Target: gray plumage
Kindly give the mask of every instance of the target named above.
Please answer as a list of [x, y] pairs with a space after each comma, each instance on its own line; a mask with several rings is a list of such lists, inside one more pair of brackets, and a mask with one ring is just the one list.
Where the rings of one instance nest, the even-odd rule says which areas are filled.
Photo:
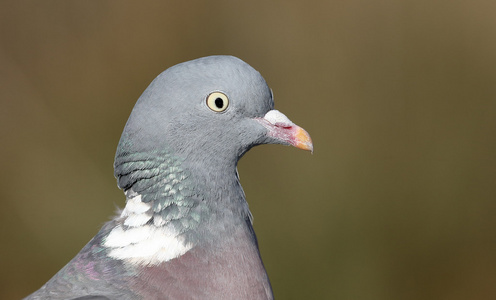
[[238, 160], [253, 146], [268, 143], [286, 144], [311, 151], [313, 146], [307, 133], [273, 108], [272, 92], [258, 72], [238, 58], [227, 56], [211, 56], [183, 63], [167, 69], [154, 80], [138, 100], [125, 127], [117, 148], [114, 167], [118, 185], [126, 194], [127, 204], [122, 214], [106, 224], [94, 238], [72, 260], [41, 288], [25, 299], [273, 299], [272, 290], [260, 256], [249, 210], [236, 170]]

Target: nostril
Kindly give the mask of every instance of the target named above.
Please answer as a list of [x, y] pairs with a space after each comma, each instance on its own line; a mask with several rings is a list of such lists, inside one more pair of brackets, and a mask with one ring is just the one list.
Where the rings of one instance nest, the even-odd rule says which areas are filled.
[[286, 123], [282, 122], [276, 122], [274, 125], [274, 126], [279, 127], [285, 128], [288, 129], [294, 126], [293, 125], [293, 124]]

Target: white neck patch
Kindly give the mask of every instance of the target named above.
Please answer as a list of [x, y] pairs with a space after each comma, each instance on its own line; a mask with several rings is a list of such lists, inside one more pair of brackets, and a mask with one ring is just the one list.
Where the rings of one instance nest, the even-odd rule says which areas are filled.
[[[108, 256], [134, 264], [145, 265], [156, 265], [176, 258], [184, 254], [192, 248], [193, 244], [185, 242], [184, 237], [166, 224], [159, 215], [154, 216], [150, 203], [145, 203], [141, 201], [141, 196], [130, 189], [126, 192], [127, 200], [126, 206], [122, 212], [121, 217], [125, 218], [124, 223], [125, 226], [119, 225], [110, 231], [104, 242], [104, 246], [110, 249]], [[154, 223], [148, 223], [153, 218]]]

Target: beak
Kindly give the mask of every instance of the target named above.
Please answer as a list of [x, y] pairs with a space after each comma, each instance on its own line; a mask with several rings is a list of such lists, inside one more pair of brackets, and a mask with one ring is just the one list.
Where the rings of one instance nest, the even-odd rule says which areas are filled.
[[313, 153], [313, 144], [309, 134], [302, 128], [296, 125], [288, 119], [285, 115], [280, 112], [276, 110], [271, 110], [262, 118], [255, 119], [259, 122], [268, 130], [267, 135], [272, 138], [276, 140], [276, 143], [291, 145], [297, 148], [310, 151]]

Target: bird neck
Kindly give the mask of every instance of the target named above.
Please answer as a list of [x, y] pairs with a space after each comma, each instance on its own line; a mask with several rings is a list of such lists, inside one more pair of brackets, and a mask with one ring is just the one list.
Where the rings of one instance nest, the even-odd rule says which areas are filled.
[[[179, 154], [172, 154], [162, 148], [162, 150], [120, 151], [116, 156], [114, 165], [115, 175], [118, 180], [118, 186], [125, 191], [128, 202], [132, 206], [139, 195], [139, 201], [149, 206], [154, 218], [160, 219], [156, 224], [161, 224], [160, 218], [164, 218], [169, 223], [188, 217], [195, 219], [201, 219], [197, 214], [203, 215], [207, 209], [211, 212], [231, 210], [238, 213], [244, 217], [249, 214], [243, 191], [239, 182], [236, 165], [236, 159], [230, 159], [221, 153], [214, 153], [210, 151], [205, 153], [191, 152]], [[121, 141], [120, 149], [135, 149], [136, 145]]]
[[[187, 159], [192, 162], [187, 164], [181, 159], [164, 153], [151, 155], [137, 154], [116, 157], [115, 171], [120, 187], [124, 189], [127, 200], [126, 205], [119, 218], [115, 220], [116, 225], [107, 236], [104, 244], [108, 249], [111, 257], [141, 264], [157, 264], [181, 256], [195, 246], [215, 243], [222, 237], [233, 236], [238, 229], [246, 227], [251, 217], [237, 174], [236, 165], [219, 167], [214, 165], [207, 168], [198, 161]], [[147, 249], [144, 254], [143, 249]]]

